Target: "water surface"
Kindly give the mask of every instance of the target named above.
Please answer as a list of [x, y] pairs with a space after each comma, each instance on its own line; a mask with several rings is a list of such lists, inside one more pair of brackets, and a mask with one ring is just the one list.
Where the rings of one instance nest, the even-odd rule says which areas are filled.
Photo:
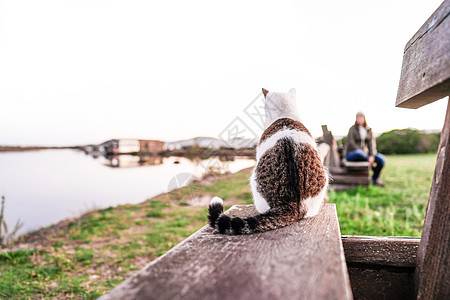
[[[196, 159], [192, 160], [180, 157], [162, 157], [146, 158], [146, 162], [140, 161], [138, 157], [126, 156], [115, 157], [109, 160], [101, 156], [97, 158], [87, 155], [80, 151], [70, 150], [44, 150], [29, 152], [14, 152], [0, 153], [0, 194], [6, 197], [5, 216], [11, 228], [19, 217], [25, 223], [22, 231], [32, 230], [50, 224], [67, 217], [78, 215], [89, 210], [122, 204], [141, 202], [149, 198], [177, 187], [185, 185], [190, 182], [185, 179], [187, 174], [193, 175], [190, 179], [201, 176], [211, 166], [218, 170], [228, 170], [235, 172], [254, 165], [254, 159], [237, 158], [233, 161], [221, 161], [216, 158], [205, 160]], [[174, 180], [182, 177], [184, 180]]]

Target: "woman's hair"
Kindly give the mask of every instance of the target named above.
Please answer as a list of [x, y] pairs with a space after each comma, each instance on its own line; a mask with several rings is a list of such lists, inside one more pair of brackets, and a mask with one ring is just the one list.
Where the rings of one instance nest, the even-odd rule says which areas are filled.
[[[367, 123], [365, 118], [364, 117], [364, 122], [363, 126], [366, 127], [367, 127]], [[359, 126], [359, 123], [358, 125], [356, 120], [355, 122], [356, 123], [354, 124]]]
[[[363, 126], [366, 127], [367, 127], [367, 123], [366, 118], [364, 114], [365, 113], [359, 112], [358, 112], [356, 116], [357, 117], [359, 116], [357, 115], [362, 115], [364, 118], [364, 122]], [[357, 120], [355, 120], [355, 125], [359, 125], [357, 122]]]

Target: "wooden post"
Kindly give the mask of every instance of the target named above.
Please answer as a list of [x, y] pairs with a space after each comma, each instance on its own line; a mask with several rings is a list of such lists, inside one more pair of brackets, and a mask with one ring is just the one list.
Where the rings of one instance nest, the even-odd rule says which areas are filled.
[[449, 101], [444, 126], [442, 130], [435, 171], [429, 199], [421, 240], [417, 255], [417, 262], [415, 278], [417, 299], [450, 299], [450, 191], [450, 180], [449, 176], [450, 168], [450, 99]]
[[[415, 291], [418, 299], [450, 299], [450, 181], [449, 177], [450, 167], [450, 107], [448, 103], [445, 121], [441, 135], [437, 157], [437, 161], [425, 218], [421, 240], [417, 254], [417, 261], [415, 273]], [[450, 0], [445, 0], [405, 46], [402, 69], [397, 97], [396, 106], [410, 108], [417, 108], [450, 95]]]
[[397, 97], [396, 106], [411, 108], [417, 108], [437, 100], [441, 99], [450, 94], [450, 5], [450, 1], [446, 0], [441, 5], [417, 32], [406, 45], [404, 51], [403, 62]]
[[339, 155], [337, 152], [337, 147], [336, 142], [333, 137], [332, 133], [328, 130], [327, 125], [322, 125], [322, 127], [324, 142], [330, 146], [329, 159], [329, 166], [334, 167], [339, 167], [340, 163]]

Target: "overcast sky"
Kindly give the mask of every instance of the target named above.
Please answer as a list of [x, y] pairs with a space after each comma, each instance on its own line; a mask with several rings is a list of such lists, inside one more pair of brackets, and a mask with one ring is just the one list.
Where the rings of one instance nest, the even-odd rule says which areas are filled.
[[0, 144], [41, 145], [66, 145], [96, 143], [115, 137], [122, 137], [173, 140], [201, 136], [218, 136], [238, 117], [243, 126], [253, 123], [244, 110], [263, 88], [280, 92], [296, 87], [298, 106], [304, 123], [316, 137], [321, 134], [320, 124], [327, 124], [336, 135], [345, 135], [354, 121], [355, 112], [362, 110], [366, 113], [368, 123], [377, 133], [397, 128], [442, 129], [447, 101], [441, 100], [417, 110], [394, 107], [401, 66], [404, 45], [443, 1], [436, 0], [326, 1], [136, 1], [54, 0], [0, 1]]

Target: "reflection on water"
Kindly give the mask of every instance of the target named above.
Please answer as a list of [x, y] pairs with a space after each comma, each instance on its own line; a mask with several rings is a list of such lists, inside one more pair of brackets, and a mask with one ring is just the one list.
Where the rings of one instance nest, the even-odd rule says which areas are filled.
[[159, 156], [148, 156], [126, 155], [112, 155], [105, 157], [107, 161], [105, 165], [110, 167], [129, 168], [135, 167], [148, 166], [159, 165], [163, 163], [163, 157]]
[[[0, 153], [0, 195], [6, 195], [6, 219], [12, 226], [19, 217], [25, 224], [23, 230], [35, 229], [57, 221], [63, 218], [79, 214], [90, 209], [105, 207], [128, 203], [138, 203], [175, 187], [169, 183], [179, 174], [192, 174], [191, 179], [199, 178], [209, 170], [223, 173], [227, 171], [234, 172], [254, 165], [254, 160], [250, 158], [236, 158], [230, 162], [223, 158], [214, 157], [207, 159], [189, 159], [182, 157], [135, 156], [125, 155], [106, 157], [99, 155], [86, 155], [82, 152], [70, 150], [47, 150], [32, 152], [16, 152]], [[190, 181], [186, 181], [178, 186], [186, 185]]]

